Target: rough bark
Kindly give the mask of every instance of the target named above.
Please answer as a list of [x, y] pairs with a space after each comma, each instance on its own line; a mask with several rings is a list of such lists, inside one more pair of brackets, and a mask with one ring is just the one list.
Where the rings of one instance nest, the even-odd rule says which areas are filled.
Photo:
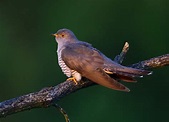
[[[84, 78], [79, 82], [81, 83], [75, 84], [74, 82], [70, 81], [65, 81], [55, 86], [51, 87], [44, 88], [41, 90], [37, 92], [29, 93], [29, 94], [18, 97], [4, 101], [0, 103], [0, 117], [5, 117], [5, 116], [19, 112], [30, 109], [44, 107], [54, 106], [57, 101], [66, 96], [80, 89], [82, 89], [96, 84]], [[146, 60], [130, 65], [130, 67], [132, 67], [140, 69], [147, 69], [156, 68], [164, 66], [169, 65], [169, 54], [165, 54], [165, 55], [160, 56]], [[121, 64], [129, 48], [129, 44], [126, 42], [121, 53], [115, 57], [114, 61]]]

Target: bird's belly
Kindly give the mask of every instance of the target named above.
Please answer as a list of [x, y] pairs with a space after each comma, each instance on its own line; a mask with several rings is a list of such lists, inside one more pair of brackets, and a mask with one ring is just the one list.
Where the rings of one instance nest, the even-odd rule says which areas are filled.
[[60, 66], [63, 73], [68, 77], [69, 77], [73, 76], [77, 81], [80, 81], [82, 77], [81, 74], [74, 70], [72, 70], [65, 64], [63, 60], [59, 57], [58, 60], [59, 66]]
[[82, 77], [81, 74], [74, 70], [71, 70], [71, 71], [72, 76], [77, 80], [75, 81], [80, 81]]

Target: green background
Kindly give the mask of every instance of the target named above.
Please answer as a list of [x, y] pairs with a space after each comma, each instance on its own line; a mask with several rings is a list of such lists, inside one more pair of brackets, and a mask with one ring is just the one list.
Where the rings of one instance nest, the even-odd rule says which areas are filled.
[[[44, 87], [56, 85], [65, 80], [66, 76], [61, 71], [57, 63], [56, 48], [56, 43], [54, 39], [50, 34], [62, 28], [68, 28], [72, 30], [80, 40], [87, 41], [100, 50], [109, 57], [114, 58], [121, 50], [125, 41], [128, 41], [130, 45], [130, 50], [127, 55], [123, 65], [128, 65], [143, 60], [168, 53], [169, 49], [169, 4], [168, 0], [81, 0], [44, 0], [40, 1], [30, 0], [1, 0], [0, 3], [0, 102], [8, 99], [32, 92], [38, 91]], [[121, 92], [108, 89], [99, 85], [81, 90], [62, 99], [57, 103], [60, 105], [66, 110], [72, 122], [151, 122], [169, 122], [169, 67], [164, 67], [159, 69], [154, 69], [154, 74], [138, 80], [138, 83], [124, 83], [131, 89], [130, 93]], [[66, 122], [57, 109], [50, 107], [52, 108], [44, 108], [34, 109], [11, 115], [0, 119], [0, 122], [44, 122], [48, 121], [53, 122]]]

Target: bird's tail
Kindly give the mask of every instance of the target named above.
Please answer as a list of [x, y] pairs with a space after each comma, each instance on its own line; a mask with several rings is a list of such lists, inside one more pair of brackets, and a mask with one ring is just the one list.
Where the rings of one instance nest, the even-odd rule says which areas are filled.
[[116, 74], [121, 76], [132, 77], [130, 78], [138, 77], [142, 77], [146, 75], [151, 75], [152, 73], [152, 71], [150, 71], [139, 69], [128, 67], [120, 65], [116, 66], [118, 65], [114, 65], [110, 66], [108, 68], [104, 68], [104, 71], [109, 74]]
[[143, 70], [134, 68], [126, 67], [122, 66], [122, 67], [117, 69], [116, 72], [118, 74], [126, 76], [135, 77], [142, 77], [146, 75], [151, 75], [152, 73], [152, 71]]

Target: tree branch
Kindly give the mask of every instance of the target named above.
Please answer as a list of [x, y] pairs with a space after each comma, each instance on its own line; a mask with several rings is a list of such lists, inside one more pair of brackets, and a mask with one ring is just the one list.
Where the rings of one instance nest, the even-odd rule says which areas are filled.
[[169, 65], [169, 54], [167, 54], [153, 58], [143, 61], [139, 62], [135, 64], [133, 64], [129, 67], [131, 67], [139, 69], [148, 69], [157, 68]]
[[[84, 78], [76, 85], [74, 82], [70, 81], [66, 81], [59, 84], [55, 86], [51, 87], [44, 88], [41, 90], [37, 92], [29, 93], [29, 94], [18, 97], [4, 101], [0, 103], [0, 117], [4, 117], [8, 115], [16, 113], [22, 111], [30, 109], [44, 107], [48, 107], [54, 105], [55, 103], [56, 102], [67, 95], [72, 93], [80, 89], [85, 88], [96, 84], [90, 81], [85, 78]], [[169, 54], [165, 54], [167, 55], [164, 55], [153, 58], [143, 61], [141, 61], [135, 64], [130, 65], [130, 67], [141, 69], [148, 69], [160, 67], [164, 66], [169, 65]], [[114, 60], [114, 61], [121, 64], [129, 48], [129, 44], [126, 42], [120, 55], [116, 56]]]

